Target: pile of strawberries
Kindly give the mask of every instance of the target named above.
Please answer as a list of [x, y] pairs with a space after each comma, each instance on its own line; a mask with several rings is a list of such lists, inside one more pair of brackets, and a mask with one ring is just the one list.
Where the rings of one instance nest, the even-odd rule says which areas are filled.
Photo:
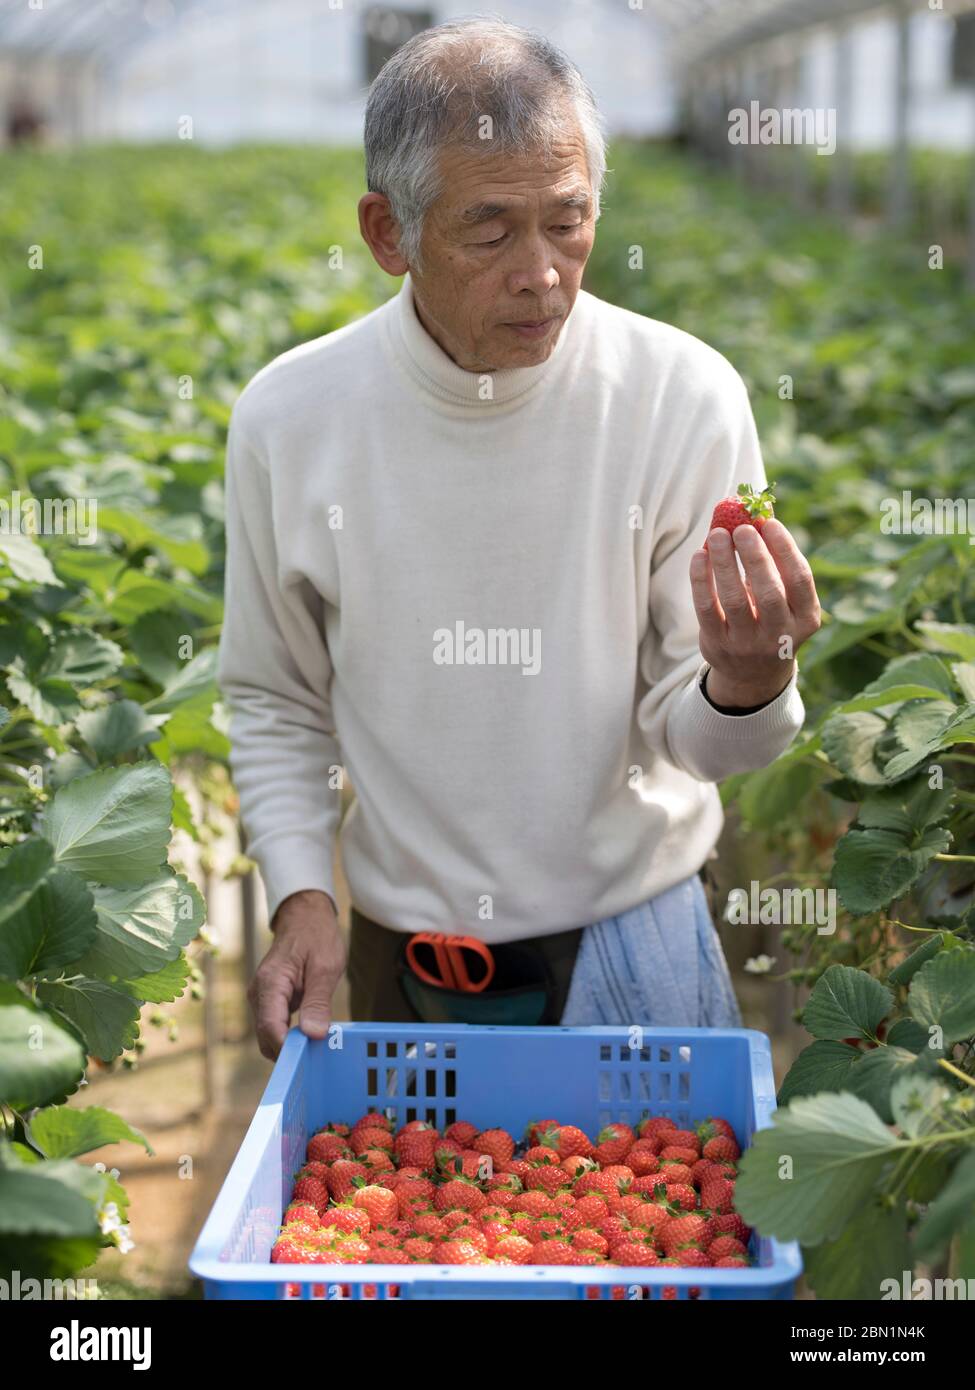
[[462, 1120], [452, 1124], [443, 1133], [419, 1120], [397, 1129], [382, 1113], [368, 1113], [351, 1126], [331, 1123], [311, 1137], [271, 1258], [277, 1263], [380, 1264], [747, 1267], [750, 1231], [733, 1207], [739, 1148], [731, 1125], [713, 1116], [682, 1130], [669, 1117], [645, 1118], [635, 1131], [625, 1123], [611, 1123], [592, 1141], [580, 1128], [550, 1119], [531, 1124], [521, 1145], [503, 1128], [482, 1130]]

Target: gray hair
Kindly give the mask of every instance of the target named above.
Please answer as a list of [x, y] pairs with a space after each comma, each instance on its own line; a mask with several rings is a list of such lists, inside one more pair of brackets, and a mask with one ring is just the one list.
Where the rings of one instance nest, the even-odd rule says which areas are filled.
[[[444, 145], [521, 154], [548, 149], [565, 130], [566, 105], [578, 121], [584, 141], [596, 217], [606, 168], [606, 145], [603, 124], [592, 93], [577, 67], [543, 35], [497, 18], [479, 17], [444, 23], [416, 34], [387, 60], [372, 84], [364, 117], [367, 187], [387, 197], [400, 231], [399, 250], [416, 269], [425, 214], [443, 190], [437, 157]], [[490, 142], [483, 139], [485, 117], [489, 118]]]

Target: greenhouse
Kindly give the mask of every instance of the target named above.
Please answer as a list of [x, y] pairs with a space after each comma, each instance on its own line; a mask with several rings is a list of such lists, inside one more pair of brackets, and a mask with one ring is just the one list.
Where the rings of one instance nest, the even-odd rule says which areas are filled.
[[[495, 9], [332, 0], [0, 0], [0, 1292], [65, 1325], [61, 1300], [140, 1304], [138, 1323], [168, 1330], [168, 1307], [192, 1301], [678, 1301], [723, 1330], [738, 1299], [776, 1305], [767, 1364], [789, 1364], [816, 1335], [842, 1363], [951, 1356], [957, 1309], [922, 1353], [918, 1302], [975, 1298], [975, 0], [514, 0]], [[888, 1327], [883, 1350], [856, 1334], [864, 1321]], [[51, 1357], [91, 1360], [74, 1337]]]

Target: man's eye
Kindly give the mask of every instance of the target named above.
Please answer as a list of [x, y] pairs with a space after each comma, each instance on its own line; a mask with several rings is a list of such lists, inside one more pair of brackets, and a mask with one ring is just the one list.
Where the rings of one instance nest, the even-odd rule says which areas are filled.
[[478, 243], [474, 243], [477, 245], [484, 246], [495, 246], [500, 244], [505, 238], [506, 234], [502, 234], [498, 237], [491, 240]]
[[570, 232], [578, 229], [583, 224], [579, 223], [573, 224], [561, 224], [555, 229], [560, 232]]

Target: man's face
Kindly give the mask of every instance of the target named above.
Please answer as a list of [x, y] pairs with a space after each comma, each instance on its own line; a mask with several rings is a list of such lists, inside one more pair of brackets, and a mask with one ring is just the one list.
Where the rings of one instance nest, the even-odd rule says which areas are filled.
[[564, 142], [556, 144], [549, 155], [505, 156], [448, 148], [440, 156], [445, 191], [426, 214], [421, 246], [423, 273], [411, 275], [421, 323], [458, 365], [477, 372], [541, 364], [551, 354], [577, 295], [594, 239], [594, 209], [582, 136], [569, 125]]

